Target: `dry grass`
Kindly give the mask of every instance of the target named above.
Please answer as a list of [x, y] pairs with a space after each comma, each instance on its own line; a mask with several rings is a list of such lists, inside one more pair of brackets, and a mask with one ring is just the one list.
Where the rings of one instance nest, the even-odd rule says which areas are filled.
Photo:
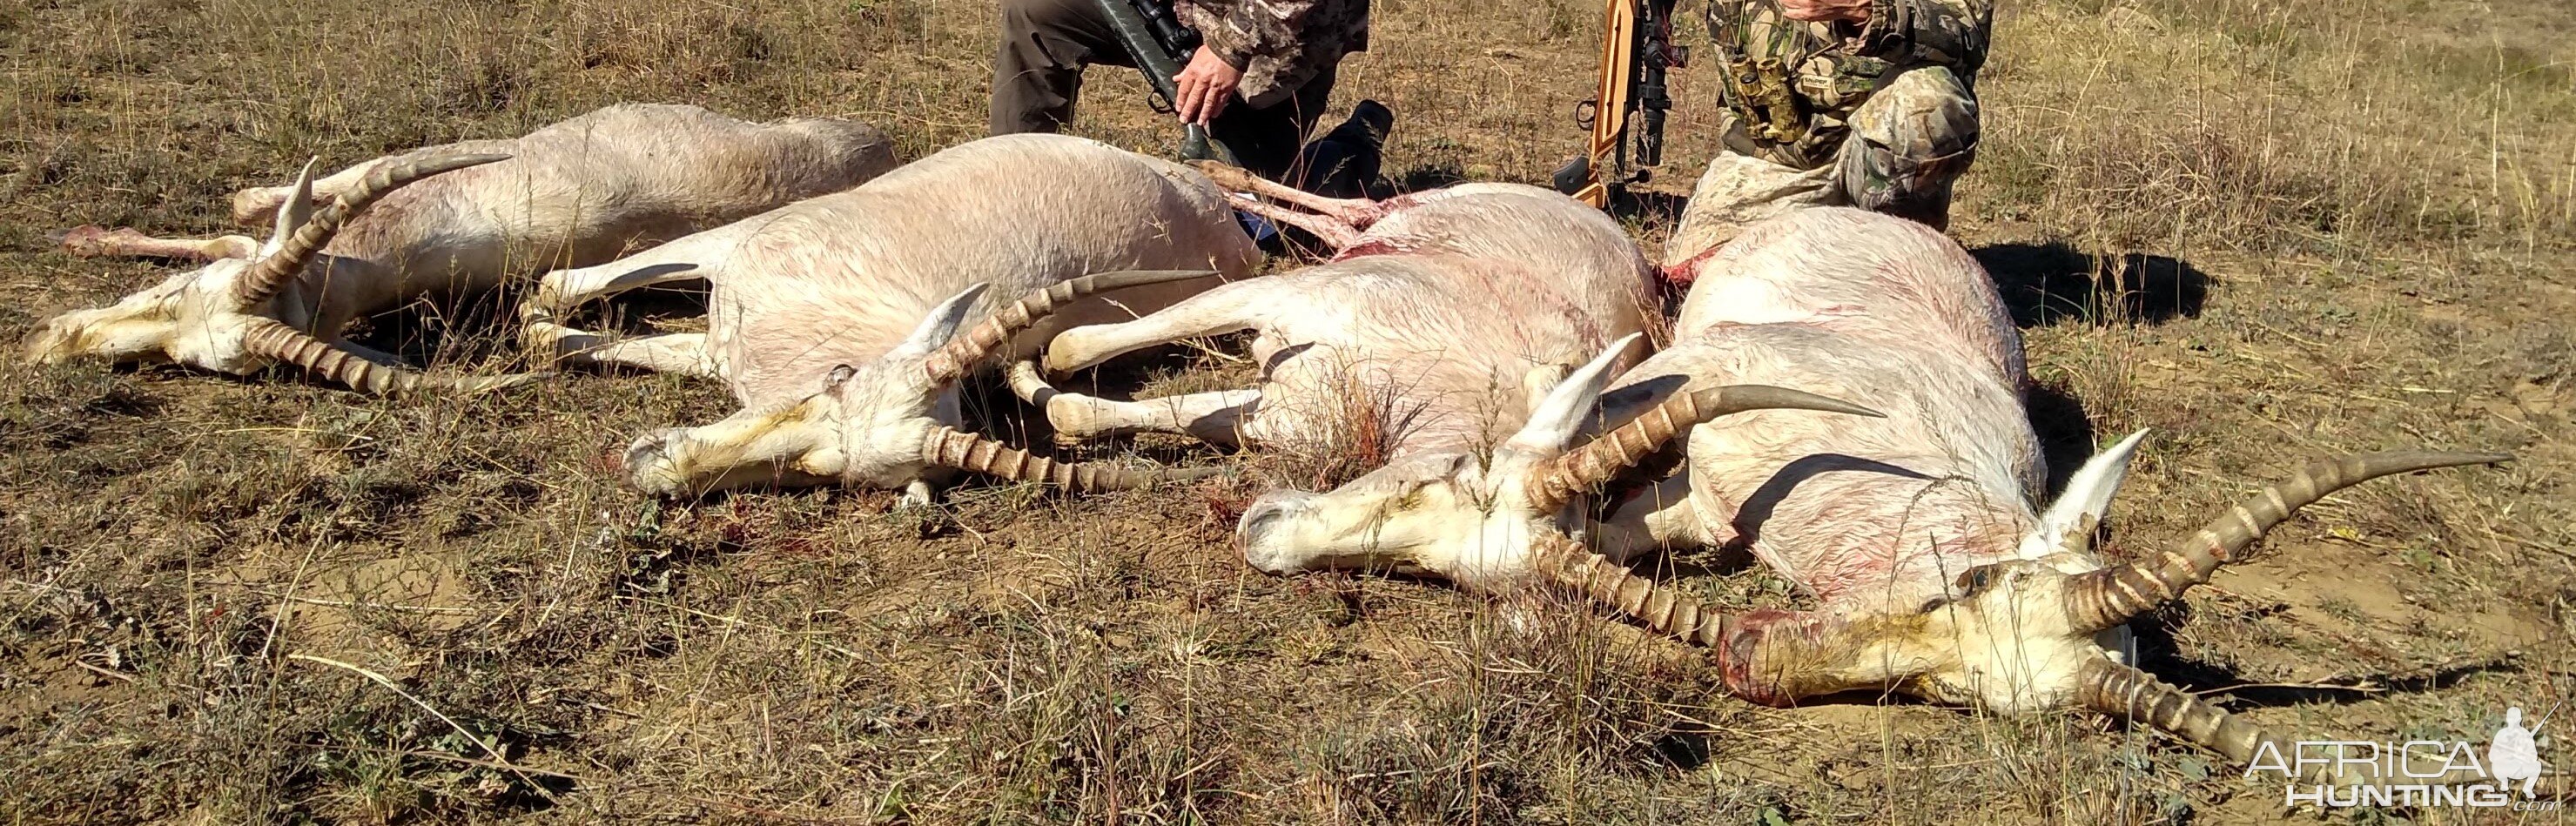
[[[1230, 557], [1223, 510], [1243, 489], [1055, 500], [1024, 486], [965, 488], [936, 516], [886, 514], [886, 494], [815, 490], [658, 507], [619, 489], [601, 457], [635, 432], [721, 413], [721, 390], [660, 376], [574, 376], [503, 399], [384, 403], [294, 382], [12, 363], [0, 368], [0, 818], [13, 822], [1326, 822], [1625, 823], [2248, 822], [2283, 818], [2271, 795], [2170, 741], [2082, 717], [1997, 718], [1902, 704], [1759, 710], [1723, 697], [1698, 659], [1568, 605], [1475, 599], [1435, 585], [1361, 577], [1263, 578]], [[2244, 566], [2145, 628], [2150, 667], [2193, 687], [2339, 683], [2357, 688], [2229, 690], [2261, 722], [2323, 732], [2483, 737], [2507, 703], [2541, 707], [2576, 690], [2576, 534], [2568, 487], [2576, 221], [2576, 11], [2546, 3], [2057, 0], [2008, 4], [1983, 90], [1988, 134], [1955, 228], [2022, 303], [2042, 395], [2034, 410], [2061, 465], [2129, 428], [2158, 428], [2115, 515], [2114, 554], [2137, 553], [2276, 468], [2313, 453], [2420, 445], [2516, 450], [2516, 466], [2385, 481], [2319, 505]], [[787, 0], [750, 7], [597, 0], [246, 3], [240, 0], [51, 0], [0, 5], [0, 211], [0, 336], [15, 337], [44, 313], [125, 293], [159, 268], [53, 254], [43, 233], [91, 221], [187, 235], [217, 230], [231, 188], [276, 183], [309, 153], [340, 163], [435, 141], [510, 134], [615, 100], [692, 101], [741, 115], [856, 114], [880, 122], [912, 157], [979, 132], [991, 5], [953, 0]], [[1377, 97], [1400, 113], [1389, 160], [1408, 177], [1539, 180], [1578, 143], [1566, 113], [1590, 84], [1590, 3], [1379, 0], [1377, 50], [1347, 65], [1342, 100]], [[1082, 130], [1140, 149], [1166, 142], [1125, 73], [1096, 72]], [[1714, 145], [1706, 66], [1678, 79], [1671, 187]], [[411, 318], [378, 340], [423, 356], [494, 332]], [[1752, 572], [1693, 583], [1741, 603], [1795, 603], [1770, 577]], [[1197, 363], [1157, 384], [1208, 390], [1239, 368]], [[2459, 824], [2459, 813], [2427, 810], [2354, 819]], [[1652, 241], [1670, 216], [1631, 217]]]

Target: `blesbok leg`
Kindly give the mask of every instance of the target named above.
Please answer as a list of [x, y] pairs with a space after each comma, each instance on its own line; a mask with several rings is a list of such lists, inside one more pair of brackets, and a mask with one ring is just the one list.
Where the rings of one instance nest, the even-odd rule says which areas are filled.
[[531, 324], [526, 332], [528, 343], [557, 359], [593, 365], [620, 365], [653, 371], [713, 379], [719, 377], [717, 367], [709, 353], [706, 335], [701, 333], [667, 334], [625, 339], [615, 339], [550, 323]]
[[[357, 188], [368, 174], [385, 163], [439, 155], [482, 154], [489, 153], [510, 154], [518, 147], [515, 139], [466, 141], [429, 147], [365, 161], [313, 181], [313, 205], [318, 208]], [[246, 188], [235, 193], [232, 204], [233, 219], [238, 225], [265, 228], [275, 222], [277, 211], [293, 193], [293, 186]]]
[[[294, 193], [294, 186], [245, 188], [234, 195], [232, 205], [233, 219], [238, 225], [265, 228], [276, 221], [278, 211]], [[355, 189], [369, 172], [389, 159], [379, 158], [354, 165], [337, 173], [316, 179], [312, 183], [313, 206], [318, 208]]]
[[1381, 217], [1384, 211], [1380, 202], [1367, 199], [1339, 199], [1314, 194], [1259, 177], [1246, 170], [1217, 163], [1201, 161], [1191, 164], [1222, 189], [1265, 197], [1309, 210], [1352, 228], [1365, 228]]
[[1296, 315], [1289, 309], [1299, 304], [1308, 284], [1291, 274], [1246, 280], [1220, 285], [1132, 321], [1076, 327], [1058, 334], [1046, 345], [1045, 366], [1049, 374], [1060, 375], [1087, 368], [1136, 350], [1190, 338], [1218, 335], [1261, 327], [1267, 318]]
[[1147, 432], [1183, 434], [1215, 445], [1238, 446], [1244, 441], [1238, 431], [1257, 408], [1262, 391], [1251, 389], [1207, 392], [1122, 402], [1072, 394], [1060, 395], [1046, 405], [1048, 417], [1060, 441], [1079, 441], [1106, 436]]
[[543, 276], [536, 294], [521, 306], [522, 319], [538, 322], [587, 303], [625, 292], [661, 284], [685, 281], [705, 277], [697, 264], [681, 262], [647, 264], [639, 266], [622, 262], [613, 262], [607, 265], [555, 271]]
[[1347, 248], [1357, 243], [1362, 231], [1332, 216], [1301, 212], [1265, 203], [1233, 201], [1233, 207], [1310, 233], [1336, 251]]
[[769, 224], [764, 221], [745, 220], [725, 227], [691, 235], [613, 262], [593, 266], [552, 271], [541, 277], [536, 291], [520, 307], [522, 321], [546, 321], [579, 305], [628, 291], [661, 284], [714, 277], [747, 240]]
[[94, 225], [86, 225], [65, 232], [60, 239], [60, 245], [65, 252], [80, 257], [130, 257], [161, 258], [209, 262], [223, 258], [250, 258], [256, 255], [260, 245], [256, 239], [235, 235], [206, 239], [169, 239], [153, 238], [131, 228], [109, 229]]

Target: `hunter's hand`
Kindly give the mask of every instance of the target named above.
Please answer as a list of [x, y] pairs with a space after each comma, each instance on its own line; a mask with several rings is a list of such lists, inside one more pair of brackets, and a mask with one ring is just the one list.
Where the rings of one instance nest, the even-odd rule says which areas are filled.
[[1849, 21], [1866, 24], [1870, 16], [1870, 0], [1779, 0], [1779, 5], [1784, 16], [1792, 20], [1811, 22], [1836, 21]]
[[1180, 120], [1188, 124], [1207, 125], [1226, 106], [1242, 77], [1242, 70], [1228, 64], [1203, 45], [1196, 52], [1187, 66], [1174, 78], [1179, 99], [1174, 102]]

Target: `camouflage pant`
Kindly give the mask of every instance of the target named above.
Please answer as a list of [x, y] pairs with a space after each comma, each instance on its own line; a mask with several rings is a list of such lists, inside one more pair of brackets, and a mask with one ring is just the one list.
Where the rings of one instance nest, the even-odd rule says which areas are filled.
[[1945, 229], [1953, 184], [1971, 162], [1979, 133], [1977, 104], [1972, 92], [1947, 68], [1928, 66], [1905, 71], [1870, 96], [1851, 114], [1849, 135], [1829, 162], [1806, 171], [1727, 149], [1714, 158], [1698, 182], [1680, 224], [1664, 250], [1666, 264], [1675, 264], [1731, 240], [1742, 228], [1791, 209], [1815, 206], [1853, 206], [1893, 214]]

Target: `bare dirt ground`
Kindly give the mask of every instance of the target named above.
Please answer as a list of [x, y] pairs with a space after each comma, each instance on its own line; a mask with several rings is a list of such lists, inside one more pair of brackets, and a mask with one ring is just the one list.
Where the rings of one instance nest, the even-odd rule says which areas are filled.
[[[1225, 541], [1241, 488], [1062, 499], [1024, 487], [967, 486], [934, 515], [888, 513], [888, 494], [812, 490], [655, 505], [622, 488], [602, 456], [644, 429], [709, 420], [730, 408], [720, 388], [668, 377], [579, 375], [477, 400], [376, 401], [279, 375], [240, 380], [160, 368], [32, 367], [0, 365], [0, 820], [11, 822], [719, 822], [2230, 823], [2312, 819], [2205, 753], [2086, 715], [2005, 718], [1896, 702], [1765, 710], [1726, 698], [1697, 656], [1557, 600], [1482, 600], [1436, 585], [1366, 576], [1264, 577], [1241, 566]], [[2319, 454], [2416, 446], [2512, 450], [2518, 463], [2375, 482], [2314, 507], [2187, 603], [2140, 624], [2150, 669], [2274, 726], [2359, 739], [2486, 739], [2509, 704], [2537, 712], [2576, 694], [2576, 509], [2567, 476], [2576, 451], [2576, 6], [2457, 0], [2053, 0], [2006, 3], [1981, 85], [1987, 134], [1953, 228], [2020, 304], [2038, 379], [2034, 412], [2061, 466], [2130, 429], [2156, 428], [2115, 516], [2111, 556], [2139, 554], [2280, 469]], [[694, 102], [741, 116], [856, 115], [882, 125], [910, 158], [980, 133], [993, 6], [966, 0], [782, 0], [754, 5], [626, 0], [17, 0], [0, 4], [0, 286], [0, 337], [159, 279], [166, 265], [63, 256], [44, 235], [87, 222], [198, 236], [221, 230], [232, 188], [283, 183], [308, 154], [338, 165], [431, 142], [511, 135], [615, 100]], [[1339, 102], [1374, 96], [1400, 113], [1389, 161], [1407, 180], [1539, 180], [1579, 144], [1568, 112], [1589, 87], [1597, 8], [1574, 0], [1378, 0], [1373, 50], [1346, 64]], [[517, 365], [506, 328], [451, 308], [382, 319], [373, 342], [455, 370]], [[1095, 70], [1081, 131], [1145, 151], [1169, 146], [1130, 75]], [[1681, 195], [1714, 144], [1711, 77], [1702, 65], [1681, 75], [1666, 193]], [[2565, 822], [2571, 815], [2421, 809], [2325, 815], [2370, 823]], [[1691, 581], [1731, 604], [1796, 604], [1779, 580], [1753, 570]], [[1668, 229], [1668, 197], [1632, 214], [1649, 244]], [[2556, 721], [2542, 749], [2563, 771], [2576, 761]], [[1335, 469], [1281, 466], [1299, 484]], [[1188, 363], [1172, 383], [1219, 381]]]

